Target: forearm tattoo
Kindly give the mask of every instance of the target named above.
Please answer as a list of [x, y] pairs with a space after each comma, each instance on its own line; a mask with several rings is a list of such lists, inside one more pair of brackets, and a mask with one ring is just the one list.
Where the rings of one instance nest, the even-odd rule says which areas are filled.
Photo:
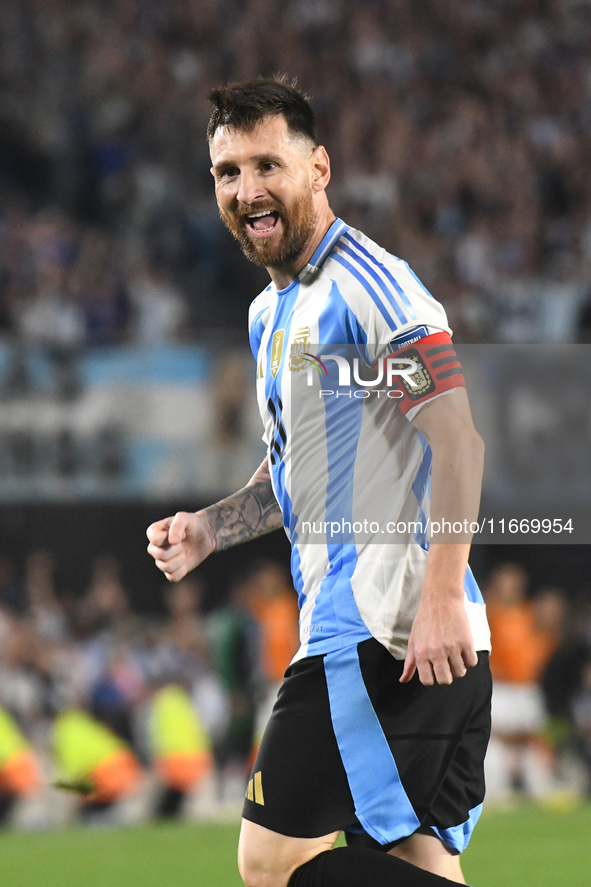
[[270, 480], [260, 480], [244, 488], [230, 497], [207, 508], [206, 512], [211, 520], [216, 542], [216, 550], [221, 551], [232, 546], [268, 533], [282, 526], [282, 517], [280, 507], [275, 497]]

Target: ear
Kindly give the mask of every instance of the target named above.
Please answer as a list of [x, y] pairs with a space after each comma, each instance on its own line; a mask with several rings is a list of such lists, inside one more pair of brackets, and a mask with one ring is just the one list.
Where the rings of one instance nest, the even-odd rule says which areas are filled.
[[322, 146], [317, 146], [312, 152], [310, 156], [310, 161], [312, 176], [312, 187], [314, 191], [319, 192], [325, 190], [330, 180], [331, 175], [330, 162], [326, 149]]

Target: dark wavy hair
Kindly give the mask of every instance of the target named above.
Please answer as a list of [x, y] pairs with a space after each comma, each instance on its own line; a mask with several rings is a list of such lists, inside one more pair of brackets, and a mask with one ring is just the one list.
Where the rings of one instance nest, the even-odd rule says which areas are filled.
[[247, 132], [251, 131], [265, 118], [271, 116], [284, 116], [290, 133], [307, 137], [316, 145], [317, 141], [314, 115], [309, 98], [297, 88], [295, 80], [288, 84], [286, 74], [268, 78], [262, 77], [240, 83], [233, 83], [212, 89], [208, 96], [212, 106], [206, 137], [211, 140], [218, 127], [223, 126]]

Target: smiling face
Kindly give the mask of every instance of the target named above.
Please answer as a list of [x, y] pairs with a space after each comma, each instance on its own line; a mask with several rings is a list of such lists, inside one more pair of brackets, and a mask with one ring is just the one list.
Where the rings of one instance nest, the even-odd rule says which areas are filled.
[[217, 202], [221, 217], [250, 260], [269, 269], [296, 268], [311, 256], [318, 229], [327, 206], [324, 190], [329, 177], [328, 159], [323, 148], [314, 146], [309, 139], [289, 133], [284, 116], [274, 115], [264, 119], [249, 132], [219, 126], [211, 140], [210, 147]]

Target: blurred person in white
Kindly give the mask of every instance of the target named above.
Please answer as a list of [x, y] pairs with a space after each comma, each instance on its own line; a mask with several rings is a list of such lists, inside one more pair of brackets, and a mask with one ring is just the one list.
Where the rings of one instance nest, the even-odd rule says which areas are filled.
[[15, 319], [17, 330], [24, 341], [70, 351], [79, 348], [85, 340], [85, 326], [82, 306], [70, 295], [68, 274], [73, 244], [73, 229], [69, 220], [59, 212], [48, 211], [35, 218], [28, 230], [29, 260], [34, 286], [28, 297], [15, 305]]
[[184, 324], [187, 319], [187, 305], [181, 293], [173, 284], [162, 268], [153, 262], [146, 261], [141, 269], [130, 279], [129, 292], [132, 309], [130, 332], [131, 339], [140, 344], [150, 346], [162, 344], [177, 340], [182, 333]]
[[29, 615], [32, 620], [37, 635], [44, 640], [56, 643], [63, 641], [69, 633], [69, 627], [64, 610], [56, 594], [54, 583], [54, 561], [52, 553], [45, 549], [39, 549], [32, 552], [27, 558], [25, 565], [25, 589]]

